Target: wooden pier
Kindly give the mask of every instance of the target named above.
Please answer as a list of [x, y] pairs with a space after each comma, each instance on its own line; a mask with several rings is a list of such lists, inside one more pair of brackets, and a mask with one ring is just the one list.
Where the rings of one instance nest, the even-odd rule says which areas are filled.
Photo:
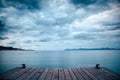
[[109, 70], [105, 68], [99, 68], [101, 69], [95, 68], [30, 68], [32, 67], [22, 68], [18, 67], [13, 69], [12, 69], [0, 75], [0, 80], [120, 80], [120, 75], [112, 72]]

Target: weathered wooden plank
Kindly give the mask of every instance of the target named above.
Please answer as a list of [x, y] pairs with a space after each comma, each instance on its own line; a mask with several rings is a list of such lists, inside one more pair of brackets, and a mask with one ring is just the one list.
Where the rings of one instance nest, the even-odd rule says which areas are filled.
[[34, 75], [32, 75], [34, 76], [29, 79], [31, 80], [38, 80], [38, 79], [41, 75], [45, 69], [41, 68], [39, 70], [38, 68], [38, 72], [37, 70]]
[[39, 80], [44, 80], [47, 74], [49, 69], [46, 68], [42, 73], [38, 79]]
[[71, 69], [70, 67], [68, 70], [72, 78], [72, 80], [77, 80], [77, 78]]
[[100, 80], [98, 79], [92, 74], [84, 68], [81, 69], [87, 74], [85, 75], [87, 75], [93, 80]]
[[68, 71], [69, 70], [65, 68], [64, 70], [65, 78], [67, 80], [72, 80], [72, 78]]
[[52, 78], [53, 73], [53, 69], [49, 69], [47, 74], [45, 78], [45, 80], [51, 80]]
[[65, 80], [64, 72], [63, 69], [59, 69], [59, 80]]
[[8, 80], [6, 79], [11, 80], [120, 80], [120, 78], [119, 74], [116, 74], [104, 68], [97, 69], [95, 68], [59, 68], [61, 69], [55, 68], [52, 69], [48, 68], [50, 69], [46, 68], [14, 68], [16, 69], [8, 70], [10, 71], [3, 73], [5, 74], [0, 75], [0, 80]]
[[78, 72], [75, 68], [72, 68], [73, 73], [74, 73], [78, 80], [85, 80]]
[[52, 70], [54, 71], [53, 72], [52, 79], [50, 80], [58, 80], [59, 78], [59, 77], [58, 73], [59, 75], [58, 70], [60, 69], [56, 68]]
[[101, 70], [105, 73], [108, 74], [117, 80], [120, 80], [120, 75], [111, 71], [106, 68], [102, 68]]
[[96, 71], [94, 72], [100, 74], [100, 77], [104, 78], [106, 80], [113, 80], [111, 78], [106, 76], [106, 75], [103, 74], [103, 72], [101, 72], [101, 67], [100, 69], [92, 68], [90, 68], [94, 71]]
[[92, 78], [91, 78], [82, 71], [81, 68], [77, 68], [77, 70], [82, 76], [85, 80], [92, 80]]
[[31, 68], [30, 70], [22, 75], [18, 78], [16, 79], [18, 80], [22, 80], [35, 70], [35, 68]]
[[16, 79], [31, 69], [32, 68], [21, 68], [20, 70], [5, 78], [7, 79], [11, 79], [15, 80]]
[[19, 68], [21, 67], [16, 67], [16, 68], [9, 70], [4, 73], [1, 73], [0, 75], [0, 79], [3, 79], [7, 77], [15, 72], [16, 72], [21, 69]]
[[86, 68], [86, 70], [87, 70], [97, 78], [97, 79], [102, 80], [106, 80], [101, 73], [100, 73], [96, 71], [95, 70], [95, 69], [90, 68]]
[[98, 69], [96, 69], [94, 70], [98, 72], [103, 75], [101, 77], [105, 78], [107, 80], [117, 80], [113, 78], [110, 74], [106, 74], [105, 72], [101, 70], [102, 68]]
[[116, 80], [118, 79], [109, 74], [103, 71], [102, 68], [98, 71], [100, 72], [104, 75], [110, 80], [110, 79], [112, 80]]
[[35, 68], [33, 72], [32, 72], [22, 80], [29, 80], [36, 74], [34, 73], [38, 73], [36, 72], [40, 70], [39, 68]]

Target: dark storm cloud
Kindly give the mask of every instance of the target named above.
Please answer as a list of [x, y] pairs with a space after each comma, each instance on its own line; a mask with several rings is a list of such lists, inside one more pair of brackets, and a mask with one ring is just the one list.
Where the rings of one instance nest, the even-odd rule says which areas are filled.
[[31, 43], [33, 41], [30, 40], [26, 40], [28, 41], [24, 41], [24, 43]]
[[0, 40], [4, 40], [9, 38], [0, 36]]
[[120, 30], [120, 22], [116, 23], [104, 23], [103, 26], [109, 26], [105, 29], [108, 30]]
[[118, 24], [114, 24], [114, 27], [109, 30], [120, 30], [120, 23]]
[[5, 22], [2, 20], [0, 20], [0, 36], [4, 34], [2, 33], [4, 33], [8, 30], [5, 28]]
[[80, 4], [84, 5], [88, 5], [92, 4], [96, 2], [96, 0], [71, 0], [71, 2], [75, 5], [79, 5]]
[[113, 35], [113, 37], [119, 37], [120, 39], [120, 34], [116, 34], [118, 35]]
[[120, 30], [120, 25], [116, 26], [110, 30]]
[[75, 39], [84, 40], [89, 40], [94, 39], [94, 34], [82, 33], [78, 33], [80, 34], [76, 34], [72, 37]]
[[16, 41], [13, 41], [8, 44], [16, 44]]
[[[84, 7], [85, 8], [85, 7], [91, 10], [91, 11], [92, 9], [89, 8], [89, 7], [86, 7], [90, 5], [96, 5], [96, 8], [94, 7], [93, 10], [95, 9], [95, 11], [98, 11], [99, 9], [103, 9], [103, 10], [108, 9], [110, 6], [109, 6], [109, 3], [112, 3], [113, 4], [114, 3], [114, 4], [119, 4], [120, 3], [120, 0], [70, 0], [71, 3], [74, 4], [77, 7], [79, 8], [79, 7]], [[98, 9], [98, 8], [100, 8]], [[97, 10], [98, 9], [98, 10]]]
[[51, 41], [51, 38], [44, 38], [39, 40], [41, 42], [47, 42]]
[[18, 9], [28, 9], [32, 10], [35, 9], [39, 9], [40, 7], [40, 0], [1, 0], [0, 3], [0, 7], [5, 8], [6, 7], [10, 7], [10, 6], [14, 7]]
[[5, 25], [3, 21], [1, 19], [0, 22], [0, 31], [2, 31], [3, 30]]

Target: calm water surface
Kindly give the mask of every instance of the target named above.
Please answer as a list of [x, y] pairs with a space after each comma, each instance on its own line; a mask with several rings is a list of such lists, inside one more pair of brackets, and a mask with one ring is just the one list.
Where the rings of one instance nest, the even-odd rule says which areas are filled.
[[31, 67], [36, 67], [53, 68], [57, 68], [55, 67], [62, 68], [79, 67], [94, 67], [95, 65], [95, 64], [99, 63], [102, 67], [106, 67], [118, 73], [120, 73], [120, 50], [84, 50], [82, 51], [0, 51], [0, 72], [3, 72], [10, 69], [21, 66], [22, 63], [23, 65], [23, 63], [30, 67], [33, 66]]

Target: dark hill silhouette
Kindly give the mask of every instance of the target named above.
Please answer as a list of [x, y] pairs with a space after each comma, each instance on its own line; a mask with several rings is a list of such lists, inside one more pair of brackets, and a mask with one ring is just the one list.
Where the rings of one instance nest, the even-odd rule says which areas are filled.
[[79, 48], [75, 49], [65, 49], [65, 51], [76, 50], [120, 50], [120, 48]]
[[0, 46], [0, 50], [23, 50], [25, 49], [14, 48], [12, 47], [8, 47]]

